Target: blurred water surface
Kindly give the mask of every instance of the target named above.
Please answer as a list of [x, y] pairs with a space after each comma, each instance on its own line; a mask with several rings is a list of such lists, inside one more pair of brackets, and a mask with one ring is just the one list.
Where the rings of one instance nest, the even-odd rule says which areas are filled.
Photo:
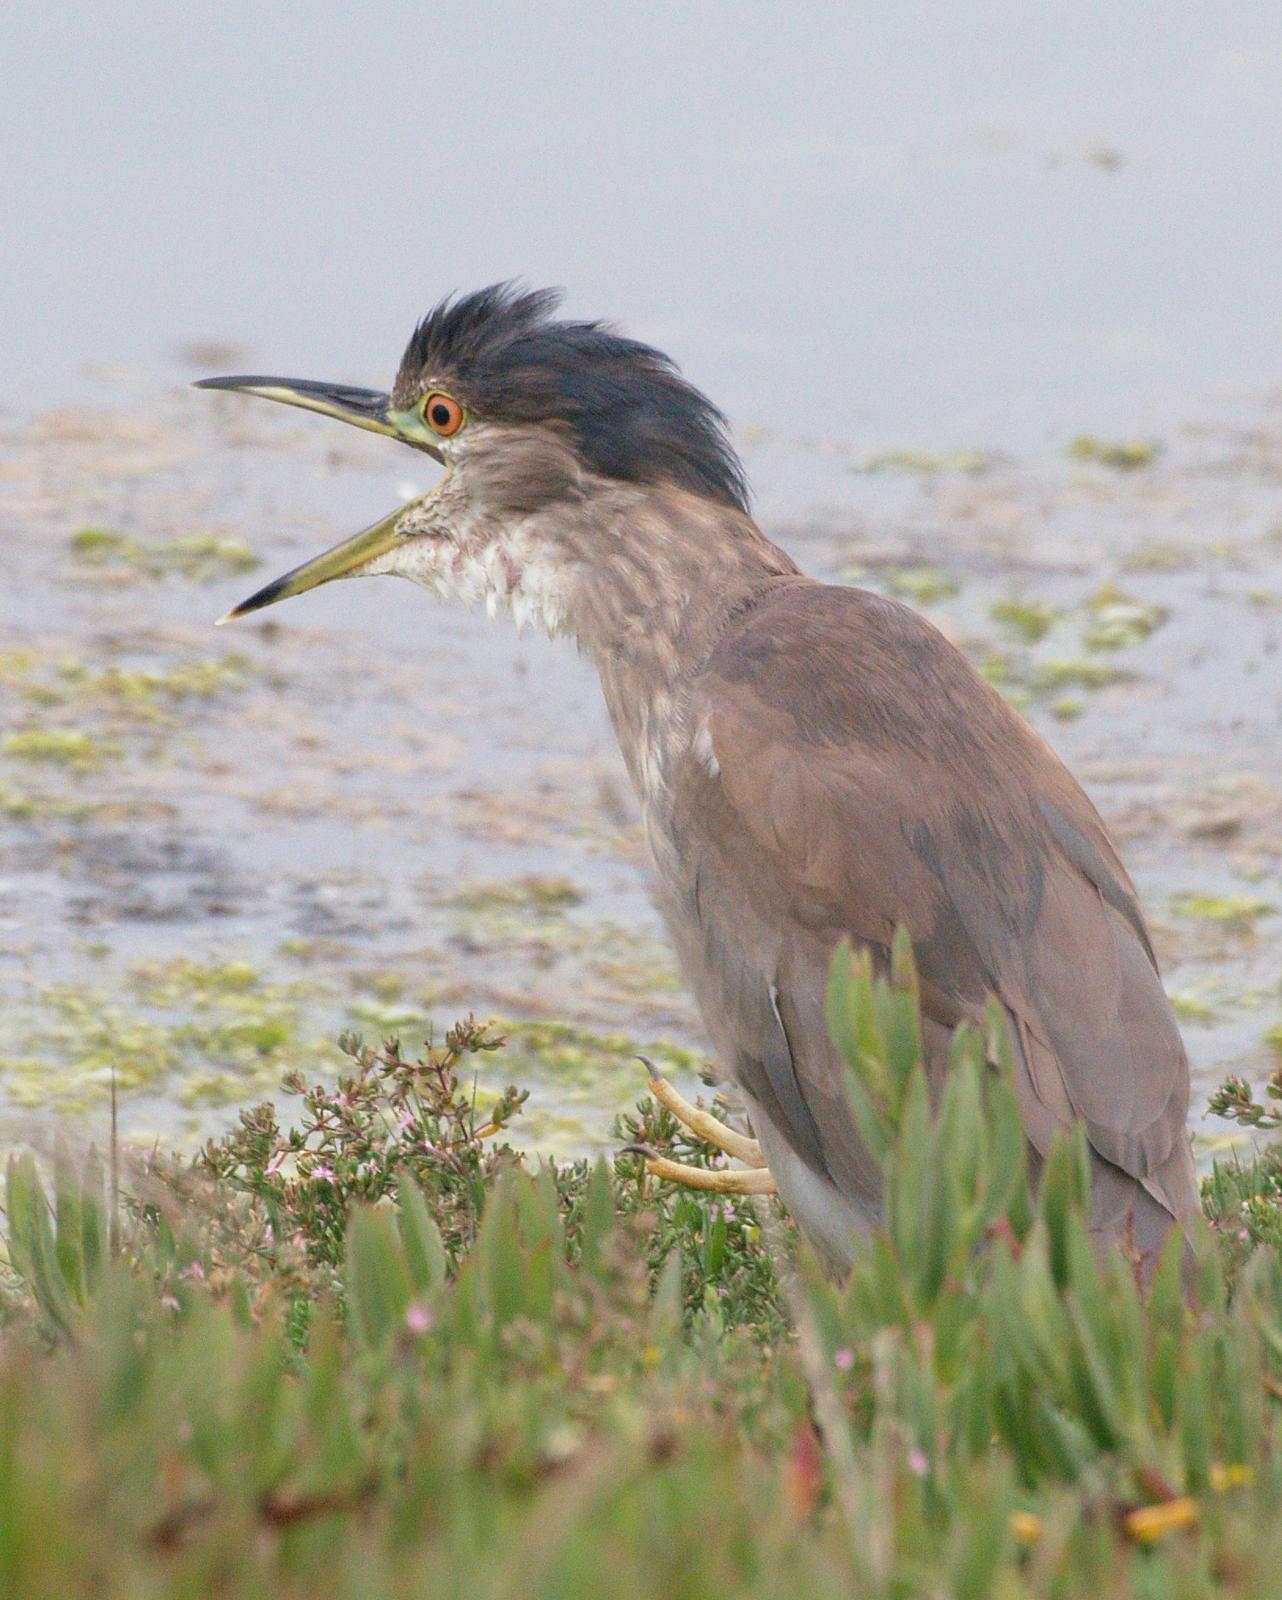
[[414, 321], [443, 292], [513, 275], [566, 286], [573, 314], [610, 316], [670, 351], [735, 420], [764, 527], [821, 577], [872, 584], [924, 608], [1059, 748], [1100, 805], [1136, 875], [1194, 1063], [1196, 1117], [1227, 1070], [1263, 1077], [1282, 1052], [1282, 299], [1282, 10], [1271, 0], [1210, 4], [735, 5], [409, 4], [9, 3], [0, 25], [0, 1117], [62, 1108], [100, 1134], [114, 1068], [128, 1134], [203, 1134], [278, 1082], [285, 1066], [332, 1070], [339, 1027], [419, 1040], [469, 1008], [513, 1026], [513, 1045], [478, 1088], [484, 1098], [509, 1071], [533, 1089], [522, 1136], [540, 1151], [610, 1148], [610, 1115], [640, 1092], [639, 1049], [689, 1078], [702, 1038], [657, 922], [632, 802], [590, 667], [570, 650], [434, 606], [406, 584], [339, 584], [219, 634], [211, 620], [252, 588], [427, 487], [424, 458], [314, 417], [182, 387], [196, 373], [245, 368], [384, 384]]
[[507, 0], [447, 8], [394, 0], [285, 4], [10, 0], [0, 13], [2, 403], [13, 409], [65, 399], [86, 364], [163, 370], [175, 355], [209, 343], [269, 369], [384, 380], [413, 321], [441, 292], [515, 274], [568, 287], [574, 313], [612, 316], [670, 349], [740, 422], [843, 435], [855, 430], [958, 444], [1023, 442], [1049, 431], [1159, 426], [1187, 415], [1191, 399], [1274, 383], [1282, 366], [1282, 10], [1271, 0], [1167, 5], [928, 0], [890, 6], [658, 0], [641, 7]]

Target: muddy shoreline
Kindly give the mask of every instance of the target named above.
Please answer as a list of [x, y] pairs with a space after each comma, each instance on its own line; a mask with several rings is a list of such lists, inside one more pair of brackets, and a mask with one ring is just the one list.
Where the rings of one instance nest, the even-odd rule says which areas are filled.
[[[0, 1108], [12, 1122], [57, 1112], [67, 1128], [101, 1129], [113, 1061], [129, 1135], [195, 1139], [274, 1086], [286, 1067], [333, 1071], [340, 1028], [414, 1039], [470, 1010], [512, 1023], [513, 1046], [479, 1100], [513, 1077], [533, 1090], [522, 1138], [530, 1148], [561, 1153], [607, 1147], [611, 1115], [641, 1092], [640, 1049], [692, 1082], [702, 1041], [651, 904], [635, 810], [590, 669], [570, 647], [447, 609], [393, 581], [333, 586], [259, 621], [215, 632], [211, 621], [258, 582], [378, 516], [426, 481], [418, 458], [244, 404], [175, 390], [5, 423], [0, 443], [0, 947]], [[811, 573], [898, 592], [944, 627], [1062, 753], [1114, 828], [1143, 898], [1195, 1067], [1195, 1113], [1227, 1071], [1261, 1079], [1282, 1052], [1282, 401], [1257, 395], [1218, 420], [1150, 440], [1058, 440], [1020, 457], [986, 445], [950, 453], [752, 434], [742, 441], [763, 524]]]

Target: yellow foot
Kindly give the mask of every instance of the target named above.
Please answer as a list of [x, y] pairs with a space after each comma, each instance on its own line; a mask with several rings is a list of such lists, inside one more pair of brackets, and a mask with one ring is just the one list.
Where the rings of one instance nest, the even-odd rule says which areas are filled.
[[655, 1177], [694, 1188], [728, 1195], [772, 1195], [778, 1192], [758, 1142], [740, 1134], [715, 1117], [692, 1104], [660, 1076], [650, 1061], [641, 1057], [649, 1077], [649, 1089], [654, 1098], [702, 1141], [744, 1163], [747, 1169], [706, 1169], [674, 1161], [643, 1146], [629, 1147], [645, 1157], [646, 1171]]

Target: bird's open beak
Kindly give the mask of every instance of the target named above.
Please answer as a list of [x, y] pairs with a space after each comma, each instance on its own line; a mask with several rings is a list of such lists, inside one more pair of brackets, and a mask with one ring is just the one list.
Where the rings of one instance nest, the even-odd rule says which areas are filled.
[[[243, 392], [306, 409], [391, 437], [424, 451], [441, 463], [445, 458], [417, 411], [396, 409], [387, 393], [342, 385], [264, 376], [232, 376], [198, 380], [196, 387]], [[398, 538], [397, 526], [410, 506], [403, 506], [389, 517], [268, 584], [219, 619], [219, 625], [338, 578], [354, 574], [394, 546]]]
[[290, 571], [265, 586], [218, 619], [218, 626], [336, 579], [352, 575], [393, 547], [398, 539], [397, 526], [411, 506], [407, 505], [360, 533]]

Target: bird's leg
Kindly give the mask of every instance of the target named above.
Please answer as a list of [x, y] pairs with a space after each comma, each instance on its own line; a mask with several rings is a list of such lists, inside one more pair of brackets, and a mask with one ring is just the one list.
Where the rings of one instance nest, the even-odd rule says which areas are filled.
[[675, 1161], [639, 1147], [628, 1147], [644, 1155], [646, 1171], [652, 1176], [688, 1187], [727, 1195], [750, 1196], [775, 1195], [777, 1191], [774, 1179], [767, 1168], [735, 1169], [709, 1169]]
[[660, 1075], [649, 1060], [640, 1058], [648, 1073], [648, 1085], [651, 1095], [679, 1121], [703, 1141], [754, 1168], [766, 1168], [766, 1162], [759, 1143], [754, 1139], [740, 1134], [719, 1119], [692, 1104]]
[[771, 1195], [778, 1192], [758, 1142], [735, 1131], [715, 1117], [693, 1105], [659, 1074], [650, 1061], [641, 1057], [648, 1074], [650, 1094], [681, 1123], [700, 1139], [745, 1164], [747, 1170], [702, 1168], [672, 1160], [643, 1147], [631, 1147], [645, 1157], [646, 1171], [653, 1176], [687, 1186], [721, 1194], [742, 1195]]

